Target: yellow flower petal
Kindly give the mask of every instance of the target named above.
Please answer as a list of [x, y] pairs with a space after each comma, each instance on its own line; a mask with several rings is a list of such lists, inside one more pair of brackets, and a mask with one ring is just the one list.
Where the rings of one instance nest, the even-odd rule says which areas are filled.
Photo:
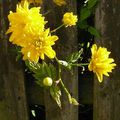
[[103, 81], [103, 75], [98, 73], [96, 73], [98, 80], [100, 83]]

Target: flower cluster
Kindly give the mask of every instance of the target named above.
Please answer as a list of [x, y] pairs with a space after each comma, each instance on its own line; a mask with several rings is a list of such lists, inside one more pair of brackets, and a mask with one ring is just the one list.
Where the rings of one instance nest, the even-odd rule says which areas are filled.
[[97, 48], [97, 46], [98, 45], [94, 44], [91, 49], [92, 55], [90, 63], [88, 67], [91, 72], [92, 70], [95, 74], [96, 72], [96, 74], [100, 83], [101, 82], [103, 81], [103, 75], [109, 76], [108, 72], [112, 72], [112, 68], [113, 70], [116, 65], [114, 62], [113, 64], [114, 60], [115, 59], [109, 58], [110, 53], [109, 50], [108, 52], [106, 48], [102, 47]]
[[15, 13], [11, 12], [10, 13], [8, 16], [8, 18], [10, 22], [10, 26], [7, 32], [8, 33], [12, 33], [10, 37], [10, 42], [17, 45], [18, 46], [22, 47], [22, 49], [21, 51], [24, 56], [23, 58], [24, 60], [28, 59], [33, 61], [38, 62], [39, 58], [44, 59], [44, 54], [48, 56], [50, 58], [54, 58], [55, 56], [55, 52], [52, 48], [51, 46], [55, 44], [55, 41], [59, 38], [56, 36], [51, 36], [50, 31], [48, 28], [46, 31], [45, 27], [46, 21], [45, 22], [43, 15], [39, 13], [40, 11], [40, 7], [34, 7], [30, 9], [29, 10], [29, 6], [28, 2], [25, 1], [23, 7], [21, 4], [17, 5], [17, 8]]
[[[101, 82], [103, 81], [103, 75], [109, 76], [108, 72], [112, 72], [112, 70], [117, 65], [114, 63], [114, 59], [110, 58], [109, 57], [110, 53], [106, 48], [102, 47], [97, 48], [96, 44], [93, 45], [91, 49], [92, 56], [91, 57], [90, 63], [78, 63], [78, 62], [81, 58], [82, 52], [83, 50], [78, 51], [73, 53], [69, 56], [68, 55], [68, 60], [66, 57], [66, 61], [62, 60], [60, 60], [56, 57], [56, 53], [53, 49], [52, 47], [59, 38], [55, 35], [51, 35], [63, 26], [68, 27], [76, 25], [76, 24], [78, 20], [77, 15], [74, 15], [73, 12], [66, 12], [63, 16], [61, 23], [61, 25], [51, 31], [50, 32], [50, 28], [45, 27], [47, 22], [44, 17], [40, 12], [40, 7], [35, 7], [30, 8], [28, 4], [33, 3], [41, 4], [43, 0], [22, 0], [22, 2], [17, 5], [16, 12], [9, 11], [11, 12], [8, 16], [8, 17], [10, 24], [9, 29], [8, 29], [6, 34], [11, 33], [9, 40], [9, 41], [18, 46], [20, 46], [22, 55], [26, 65], [34, 74], [35, 79], [37, 84], [45, 87], [49, 87], [50, 93], [53, 99], [55, 100], [59, 107], [61, 107], [61, 99], [60, 101], [61, 93], [61, 87], [65, 91], [68, 98], [70, 104], [77, 105], [79, 105], [75, 98], [72, 97], [67, 89], [64, 84], [61, 77], [62, 69], [65, 67], [70, 70], [75, 66], [84, 67], [84, 65], [88, 65], [88, 69], [96, 74], [100, 83]], [[60, 6], [66, 4], [66, 0], [53, 0], [53, 2]], [[54, 60], [51, 60], [48, 65], [44, 60], [45, 58], [46, 55], [48, 58], [53, 59], [54, 57]], [[39, 59], [43, 59], [41, 63], [40, 64]], [[55, 66], [53, 63], [55, 61]], [[32, 4], [34, 5], [36, 6], [36, 4]], [[56, 68], [56, 64], [58, 65]]]

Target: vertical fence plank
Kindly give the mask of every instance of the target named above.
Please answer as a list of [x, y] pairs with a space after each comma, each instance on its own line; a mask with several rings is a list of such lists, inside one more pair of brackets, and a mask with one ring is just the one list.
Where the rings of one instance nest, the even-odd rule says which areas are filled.
[[94, 86], [94, 120], [120, 120], [120, 80], [120, 72], [119, 74], [120, 68], [120, 58], [119, 54], [120, 46], [120, 0], [101, 0], [97, 9], [96, 13], [96, 17], [95, 22], [96, 20], [96, 26], [101, 33], [102, 36], [100, 40], [96, 40], [96, 43], [108, 48], [112, 53], [111, 52], [111, 57], [113, 57], [114, 58], [117, 65], [116, 70], [114, 70], [113, 74], [111, 74], [109, 78], [106, 78], [105, 76], [104, 82], [100, 84], [98, 82], [95, 77]]
[[[49, 94], [50, 93], [45, 93], [45, 99], [46, 115], [46, 119], [53, 120], [78, 120], [78, 107], [76, 106], [70, 105], [66, 96], [65, 93], [61, 93], [63, 94], [62, 99], [62, 109], [59, 109], [55, 102], [52, 100]], [[77, 32], [75, 27], [71, 27], [65, 28], [64, 27], [62, 28], [55, 33], [58, 35], [59, 35], [59, 39], [58, 44], [56, 48], [58, 58], [64, 60], [64, 58], [72, 52], [76, 50], [77, 50]], [[72, 13], [76, 14], [76, 0], [68, 0], [66, 6], [59, 7], [55, 5], [52, 1], [53, 0], [46, 0], [45, 7], [44, 5], [44, 10], [50, 10], [50, 12], [47, 16], [48, 19], [50, 23], [51, 29], [53, 29], [62, 24], [62, 17], [64, 13], [69, 11], [70, 12], [74, 12]], [[78, 73], [77, 69], [74, 69], [73, 72], [74, 74], [72, 75], [68, 72], [64, 72], [62, 76], [62, 78], [66, 86], [72, 95], [76, 98], [77, 98], [78, 94]]]
[[25, 91], [24, 82], [24, 73], [22, 69], [22, 64], [17, 62], [15, 59], [15, 55], [12, 51], [12, 47], [13, 48], [8, 42], [8, 38], [5, 34], [5, 33], [8, 28], [8, 23], [7, 16], [9, 13], [9, 9], [12, 9], [16, 7], [17, 0], [1, 0], [0, 3], [0, 18], [1, 22], [0, 27], [1, 32], [0, 33], [0, 119], [3, 120], [28, 120], [27, 106], [26, 101]]

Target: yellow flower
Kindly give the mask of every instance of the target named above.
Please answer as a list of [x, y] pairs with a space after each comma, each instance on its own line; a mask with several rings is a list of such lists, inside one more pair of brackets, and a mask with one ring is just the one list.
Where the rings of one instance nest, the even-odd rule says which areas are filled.
[[39, 58], [39, 57], [44, 60], [44, 54], [50, 58], [50, 59], [54, 58], [56, 54], [54, 50], [53, 50], [51, 46], [52, 46], [54, 45], [56, 40], [58, 40], [58, 37], [54, 35], [52, 37], [50, 34], [50, 30], [48, 29], [43, 32], [40, 32], [39, 37], [39, 38], [33, 40], [33, 42], [28, 43], [28, 45], [24, 47], [23, 47], [21, 51], [24, 56], [23, 57], [24, 60], [28, 59], [35, 62], [38, 62]]
[[88, 67], [91, 72], [92, 70], [95, 74], [96, 72], [96, 74], [100, 83], [101, 82], [103, 81], [103, 75], [109, 76], [108, 72], [112, 72], [112, 68], [113, 70], [116, 65], [114, 62], [113, 64], [114, 60], [115, 59], [109, 58], [110, 53], [109, 50], [108, 52], [106, 48], [102, 47], [97, 48], [97, 46], [98, 45], [94, 44], [91, 49], [92, 55], [90, 63]]
[[40, 6], [43, 2], [43, 0], [21, 0], [21, 2], [29, 1], [27, 2], [32, 3], [40, 4]]
[[56, 5], [61, 6], [66, 4], [66, 1], [64, 0], [53, 0], [53, 1]]
[[10, 37], [10, 42], [14, 43], [12, 44], [17, 44], [19, 46], [23, 46], [21, 47], [25, 46], [25, 45], [29, 40], [29, 42], [36, 38], [36, 36], [38, 36], [41, 31], [44, 31], [44, 27], [46, 23], [46, 21], [44, 21], [44, 17], [39, 13], [40, 11], [40, 7], [34, 7], [30, 9], [29, 10], [29, 5], [27, 1], [26, 2], [25, 0], [24, 5], [18, 4], [17, 7], [16, 12], [11, 12], [10, 10], [10, 15], [9, 13], [8, 17], [10, 24], [10, 26], [7, 32], [8, 33], [12, 33]]
[[63, 19], [62, 20], [66, 27], [69, 26], [76, 25], [76, 23], [78, 20], [77, 15], [73, 15], [73, 12], [68, 12], [63, 15]]

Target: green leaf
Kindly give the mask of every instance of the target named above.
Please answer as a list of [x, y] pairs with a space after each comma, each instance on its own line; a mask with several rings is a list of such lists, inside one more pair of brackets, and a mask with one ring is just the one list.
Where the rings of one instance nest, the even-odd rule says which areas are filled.
[[51, 70], [48, 65], [44, 62], [43, 65], [43, 69], [44, 69], [46, 74], [47, 74], [48, 77], [51, 77]]
[[88, 18], [88, 16], [89, 18], [91, 14], [91, 10], [87, 9], [89, 8], [84, 7], [81, 9], [80, 16], [80, 21], [82, 21]]
[[90, 26], [88, 29], [88, 33], [89, 32], [93, 35], [98, 38], [100, 38], [100, 34], [99, 33], [95, 28]]
[[54, 80], [56, 80], [56, 76], [57, 72], [56, 74], [56, 68], [51, 64], [48, 65], [47, 63], [43, 62], [42, 64], [29, 61], [24, 62], [26, 63], [26, 65], [29, 69], [31, 71], [34, 73], [33, 75], [36, 80], [38, 80], [35, 82], [41, 86], [43, 86], [43, 79], [46, 77], [50, 77]]
[[86, 20], [82, 20], [84, 21], [79, 21], [78, 23], [78, 27], [81, 27], [79, 28], [84, 29], [88, 28], [89, 25], [88, 24]]
[[61, 91], [59, 87], [57, 86], [52, 86], [50, 89], [50, 93], [52, 97], [56, 102], [59, 107], [61, 108], [61, 100], [60, 99], [61, 95]]
[[56, 80], [57, 74], [56, 68], [51, 64], [49, 64], [49, 66], [51, 73], [51, 78], [54, 80]]
[[97, 4], [98, 0], [89, 0], [87, 4], [87, 8], [90, 9], [92, 8]]
[[39, 71], [40, 68], [41, 70], [42, 65], [39, 63], [32, 62], [28, 60], [25, 61], [26, 66], [30, 69], [29, 70], [35, 73]]
[[35, 110], [31, 110], [32, 115], [35, 117], [36, 117]]
[[79, 104], [75, 98], [71, 98], [71, 104], [75, 105], [79, 105]]
[[22, 58], [22, 54], [19, 52], [16, 57], [16, 61], [20, 60]]
[[80, 50], [71, 54], [68, 58], [68, 63], [73, 63], [77, 62], [77, 60], [81, 58], [81, 54], [83, 53], [83, 49]]

